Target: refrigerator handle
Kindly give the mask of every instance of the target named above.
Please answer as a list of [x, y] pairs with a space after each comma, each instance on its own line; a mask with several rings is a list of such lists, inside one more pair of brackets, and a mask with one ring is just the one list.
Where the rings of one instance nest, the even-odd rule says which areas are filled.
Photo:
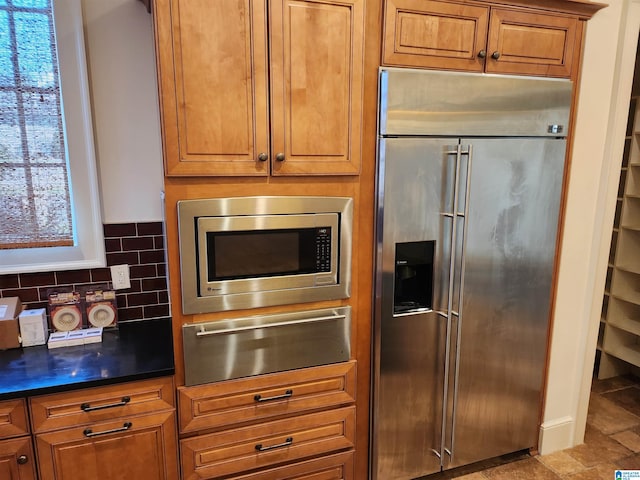
[[[458, 307], [457, 311], [451, 311], [451, 317], [455, 317], [457, 321], [456, 328], [454, 369], [453, 376], [453, 394], [451, 412], [450, 443], [448, 447], [445, 444], [444, 450], [449, 456], [452, 462], [455, 450], [455, 425], [458, 389], [461, 334], [462, 330], [463, 314], [463, 299], [465, 272], [466, 246], [468, 223], [467, 223], [469, 207], [470, 186], [472, 163], [472, 145], [469, 145], [466, 150], [461, 149], [460, 156], [467, 155], [465, 178], [464, 203], [462, 213], [458, 208], [458, 203], [456, 197], [455, 209], [456, 213], [454, 223], [460, 218], [462, 225], [460, 255], [460, 272], [457, 303]], [[452, 246], [452, 252], [456, 251], [455, 246]], [[457, 253], [452, 253], [452, 257], [456, 257]], [[443, 436], [446, 443], [447, 436]], [[456, 265], [452, 260], [452, 266]], [[457, 185], [455, 190], [459, 190]]]
[[455, 284], [456, 247], [457, 243], [457, 208], [459, 201], [459, 195], [460, 191], [459, 187], [460, 169], [462, 150], [462, 146], [458, 144], [451, 149], [447, 151], [447, 155], [455, 155], [455, 163], [453, 183], [453, 197], [451, 205], [452, 212], [444, 212], [442, 215], [452, 220], [450, 244], [449, 275], [447, 293], [446, 328], [445, 350], [444, 355], [445, 360], [443, 380], [443, 410], [441, 428], [441, 442], [439, 456], [443, 465], [445, 453], [450, 456], [450, 450], [446, 446], [446, 438], [448, 423], [446, 414], [447, 410], [449, 391], [450, 390], [449, 381], [451, 365], [451, 340], [453, 308], [453, 295]]

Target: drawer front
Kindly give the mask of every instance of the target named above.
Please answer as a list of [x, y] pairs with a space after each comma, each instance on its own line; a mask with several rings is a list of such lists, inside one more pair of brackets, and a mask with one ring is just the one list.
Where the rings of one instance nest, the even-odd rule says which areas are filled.
[[30, 405], [32, 417], [32, 428], [35, 433], [82, 425], [97, 421], [102, 421], [168, 409], [175, 407], [173, 381], [171, 377], [133, 382], [36, 397], [30, 398]]
[[254, 473], [244, 474], [237, 476], [229, 477], [229, 480], [272, 480], [276, 479], [299, 480], [354, 480], [354, 451], [325, 456], [320, 458], [281, 467], [271, 468]]
[[26, 409], [26, 402], [22, 399], [17, 399], [15, 400], [9, 400], [0, 402], [0, 439], [4, 439], [27, 434], [29, 433], [29, 428]]
[[356, 361], [344, 363], [247, 378], [193, 387], [180, 387], [178, 394], [180, 432], [184, 433], [224, 427], [240, 423], [246, 423], [283, 416], [355, 403], [356, 375]]
[[355, 436], [355, 406], [269, 422], [249, 427], [228, 430], [181, 440], [180, 445], [183, 476], [185, 480], [198, 479], [226, 478], [230, 476], [320, 455], [353, 448]]

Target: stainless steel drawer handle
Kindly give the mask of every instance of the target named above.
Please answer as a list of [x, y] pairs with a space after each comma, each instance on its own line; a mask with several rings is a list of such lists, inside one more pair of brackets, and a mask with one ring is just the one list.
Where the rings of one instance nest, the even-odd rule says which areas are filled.
[[279, 444], [268, 446], [263, 446], [263, 444], [259, 444], [255, 445], [255, 449], [260, 452], [286, 447], [292, 445], [293, 441], [293, 437], [288, 437], [285, 441], [285, 442]]
[[104, 431], [100, 432], [93, 432], [92, 429], [88, 428], [83, 431], [84, 435], [89, 438], [99, 436], [115, 433], [121, 432], [129, 430], [132, 426], [132, 422], [125, 422], [122, 427], [117, 428]]
[[331, 316], [315, 317], [291, 321], [288, 321], [269, 323], [261, 325], [253, 325], [242, 327], [214, 330], [206, 330], [204, 325], [200, 327], [200, 331], [196, 332], [196, 336], [200, 337], [212, 335], [227, 334], [232, 334], [246, 331], [255, 330], [285, 326], [297, 325], [301, 324], [318, 322], [342, 319], [346, 318], [346, 315], [329, 315]]
[[123, 396], [121, 401], [116, 403], [110, 404], [101, 405], [92, 407], [89, 403], [83, 403], [80, 407], [84, 412], [88, 412], [105, 409], [117, 407], [124, 406], [130, 402], [130, 396]]
[[254, 395], [254, 400], [257, 402], [265, 402], [282, 399], [292, 397], [293, 393], [293, 390], [290, 389], [286, 390], [284, 394], [268, 397], [263, 397], [259, 394]]

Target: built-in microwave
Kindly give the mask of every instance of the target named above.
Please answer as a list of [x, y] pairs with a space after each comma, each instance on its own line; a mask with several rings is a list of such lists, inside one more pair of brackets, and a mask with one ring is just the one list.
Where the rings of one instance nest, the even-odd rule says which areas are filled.
[[353, 202], [351, 198], [337, 197], [264, 196], [260, 197], [237, 197], [178, 201], [178, 210], [182, 305], [183, 313], [190, 314], [348, 298], [350, 294], [352, 219]]

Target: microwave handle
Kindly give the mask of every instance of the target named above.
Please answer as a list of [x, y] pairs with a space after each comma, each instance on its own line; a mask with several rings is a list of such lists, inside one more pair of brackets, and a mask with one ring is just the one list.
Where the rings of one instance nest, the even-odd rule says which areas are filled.
[[222, 334], [234, 334], [240, 332], [252, 330], [283, 326], [294, 325], [319, 322], [346, 318], [346, 315], [332, 315], [328, 316], [316, 317], [291, 321], [278, 322], [261, 325], [256, 325], [241, 327], [207, 331], [204, 326], [200, 326], [200, 331], [196, 332], [196, 336], [199, 337]]

